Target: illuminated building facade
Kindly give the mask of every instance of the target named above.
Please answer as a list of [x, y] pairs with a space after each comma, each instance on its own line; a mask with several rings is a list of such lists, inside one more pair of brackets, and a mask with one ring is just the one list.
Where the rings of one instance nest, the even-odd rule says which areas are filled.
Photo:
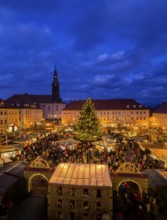
[[[56, 68], [53, 75], [52, 90], [52, 95], [32, 95], [27, 93], [14, 95], [8, 98], [6, 101], [10, 103], [11, 105], [16, 106], [24, 106], [29, 107], [33, 106], [33, 108], [41, 108], [43, 111], [43, 118], [46, 119], [50, 118], [53, 119], [61, 119], [61, 112], [65, 107], [65, 103], [63, 103], [61, 97], [60, 99], [59, 84], [57, 71]], [[29, 117], [28, 114], [27, 117]]]
[[17, 108], [1, 107], [0, 108], [0, 133], [3, 133], [15, 131], [17, 130], [20, 124], [20, 118], [19, 109]]
[[20, 127], [23, 128], [29, 128], [34, 124], [42, 121], [43, 119], [43, 110], [39, 108], [30, 108], [26, 107], [28, 108], [21, 108], [20, 111]]
[[167, 129], [167, 102], [164, 102], [160, 105], [159, 105], [157, 109], [153, 112], [152, 121], [152, 125], [155, 127], [160, 127], [166, 129]]
[[108, 166], [103, 164], [86, 164], [60, 163], [57, 167], [49, 181], [48, 188], [48, 218], [51, 220], [55, 219], [60, 220], [77, 220], [75, 219], [86, 220], [91, 219], [96, 220], [100, 220], [104, 216], [110, 220], [112, 219], [113, 211], [113, 204], [112, 185], [108, 168]]
[[[106, 126], [117, 127], [121, 126], [123, 127], [127, 127], [132, 125], [141, 126], [146, 129], [149, 125], [149, 119], [150, 113], [149, 109], [144, 107], [144, 106], [132, 99], [112, 99], [110, 100], [92, 100], [93, 104], [94, 102], [95, 111], [102, 125]], [[73, 101], [67, 105], [65, 109], [62, 112], [62, 123], [65, 125], [77, 124], [76, 123], [80, 114], [80, 112], [85, 101], [81, 100], [83, 101]]]

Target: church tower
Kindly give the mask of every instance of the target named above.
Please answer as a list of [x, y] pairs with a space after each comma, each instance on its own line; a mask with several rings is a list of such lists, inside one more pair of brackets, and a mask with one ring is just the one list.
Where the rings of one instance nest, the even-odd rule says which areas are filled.
[[56, 68], [55, 67], [54, 75], [53, 75], [52, 90], [52, 101], [55, 102], [59, 103], [62, 102], [62, 98], [61, 100], [59, 92], [59, 87], [58, 76]]

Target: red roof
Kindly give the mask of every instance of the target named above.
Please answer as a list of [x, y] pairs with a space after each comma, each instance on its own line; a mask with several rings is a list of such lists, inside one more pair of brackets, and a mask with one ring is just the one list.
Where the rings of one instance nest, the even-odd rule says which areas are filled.
[[25, 104], [30, 104], [45, 103], [51, 103], [52, 101], [52, 96], [50, 95], [31, 95], [26, 93], [24, 94], [17, 94], [10, 97], [6, 100], [9, 103], [17, 104], [18, 103], [23, 104], [27, 103]]
[[[93, 103], [96, 110], [126, 110], [131, 109], [136, 110], [134, 109], [139, 110], [146, 109], [145, 107], [136, 101], [132, 99], [111, 99], [109, 100], [92, 100]], [[68, 104], [63, 111], [66, 110], [81, 110], [83, 105], [85, 102], [85, 100], [80, 100], [78, 101], [73, 101]]]
[[38, 103], [52, 103], [53, 102], [52, 99], [52, 95], [31, 95], [32, 98]]

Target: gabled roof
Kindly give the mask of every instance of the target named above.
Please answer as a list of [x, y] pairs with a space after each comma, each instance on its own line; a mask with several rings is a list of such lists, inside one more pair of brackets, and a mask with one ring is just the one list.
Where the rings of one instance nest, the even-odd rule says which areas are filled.
[[68, 185], [87, 186], [93, 186], [108, 187], [112, 187], [108, 166], [103, 164], [86, 164], [66, 163], [60, 163], [57, 167], [49, 181], [49, 184], [55, 184]]
[[158, 106], [154, 111], [153, 113], [160, 113], [167, 114], [167, 102], [164, 102]]
[[[145, 107], [133, 99], [110, 99], [108, 100], [92, 100], [92, 101], [94, 104], [95, 110], [126, 110], [131, 109], [136, 110], [134, 109], [139, 110], [146, 109]], [[66, 110], [81, 110], [83, 105], [85, 102], [85, 100], [80, 100], [78, 101], [73, 101], [68, 104], [63, 111]]]
[[52, 101], [52, 96], [50, 95], [31, 95], [26, 93], [24, 94], [17, 94], [10, 97], [6, 100], [8, 103], [12, 103], [16, 104], [18, 103], [23, 104], [27, 103], [25, 104], [32, 104], [47, 103], [51, 103]]
[[38, 103], [52, 103], [53, 102], [52, 99], [52, 95], [31, 95], [34, 100]]
[[27, 103], [25, 104], [31, 104], [35, 103], [35, 99], [34, 101], [30, 94], [25, 93], [25, 94], [22, 95], [18, 94], [14, 95], [10, 97], [5, 101], [8, 103], [12, 103], [17, 104], [18, 103], [23, 104]]

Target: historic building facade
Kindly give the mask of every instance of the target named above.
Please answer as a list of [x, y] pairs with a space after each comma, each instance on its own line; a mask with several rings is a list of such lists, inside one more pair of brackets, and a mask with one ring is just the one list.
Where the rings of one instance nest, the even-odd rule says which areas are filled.
[[49, 181], [48, 186], [48, 217], [50, 220], [54, 219], [63, 220], [73, 220], [77, 219], [84, 220], [93, 219], [95, 220], [102, 219], [102, 216], [106, 216], [105, 220], [106, 219], [112, 220], [113, 212], [113, 202], [112, 185], [108, 168], [108, 166], [103, 164], [76, 164], [61, 163], [57, 167]]
[[7, 132], [16, 131], [17, 129], [20, 125], [20, 110], [17, 108], [7, 107], [3, 106], [5, 107], [0, 107], [0, 133], [2, 134]]
[[[118, 127], [120, 126], [125, 127], [129, 126], [134, 125], [139, 129], [146, 128], [149, 126], [149, 121], [150, 113], [149, 109], [145, 107], [136, 101], [132, 99], [111, 99], [109, 100], [92, 100], [93, 104], [94, 102], [95, 111], [102, 125], [107, 126]], [[62, 123], [65, 125], [69, 125], [76, 124], [77, 121], [81, 110], [83, 105], [86, 102], [82, 100], [83, 101], [73, 101], [67, 105], [65, 109], [63, 109], [62, 114]]]
[[166, 129], [167, 129], [167, 102], [162, 102], [164, 103], [161, 103], [157, 109], [153, 112], [152, 117], [152, 125], [155, 127], [160, 127]]
[[30, 127], [28, 126], [36, 121], [37, 122], [43, 119], [51, 118], [54, 119], [61, 119], [61, 112], [65, 105], [60, 97], [59, 88], [59, 84], [58, 77], [56, 69], [55, 70], [53, 75], [52, 90], [52, 95], [32, 95], [27, 93], [14, 95], [10, 97], [6, 100], [12, 107], [16, 107], [23, 110], [20, 111], [20, 115], [21, 125], [24, 127]]

